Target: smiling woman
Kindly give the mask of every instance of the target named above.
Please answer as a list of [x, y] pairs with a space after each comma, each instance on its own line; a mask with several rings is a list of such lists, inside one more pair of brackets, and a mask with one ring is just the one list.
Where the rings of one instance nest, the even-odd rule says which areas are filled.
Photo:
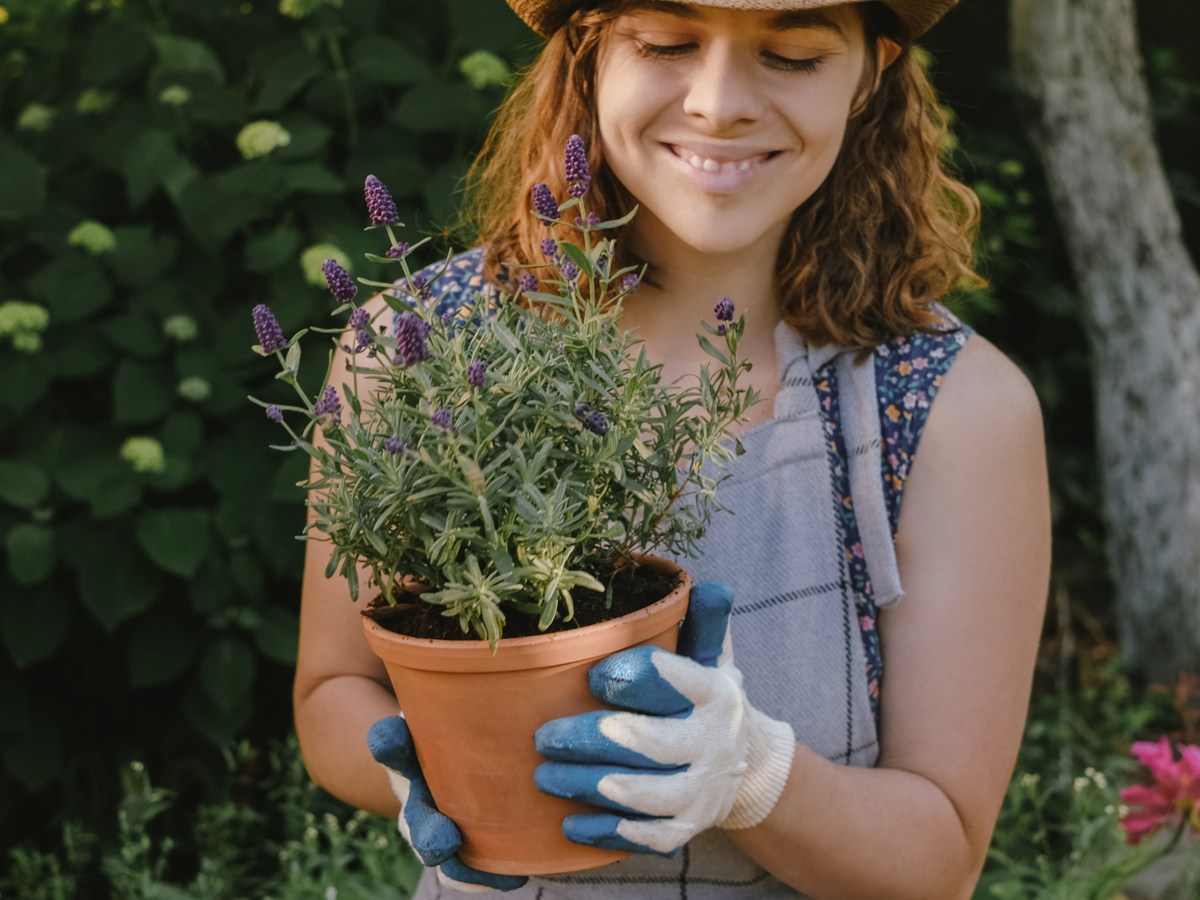
[[[750, 383], [766, 400], [747, 424], [719, 500], [735, 514], [714, 521], [690, 567], [697, 581], [677, 653], [641, 648], [598, 661], [589, 678], [591, 693], [614, 708], [548, 722], [536, 735], [538, 789], [598, 808], [563, 820], [563, 833], [574, 842], [634, 853], [630, 859], [587, 873], [516, 879], [470, 868], [456, 855], [463, 838], [433, 803], [382, 672], [358, 641], [356, 614], [326, 594], [321, 544], [309, 543], [296, 691], [297, 725], [310, 770], [330, 790], [368, 809], [396, 814], [426, 863], [421, 900], [492, 886], [531, 900], [598, 898], [969, 897], [981, 870], [1022, 732], [1048, 581], [1049, 512], [1040, 415], [1032, 389], [1014, 365], [938, 303], [957, 285], [971, 282], [979, 201], [942, 166], [946, 124], [912, 44], [955, 0], [838, 3], [827, 0], [508, 0], [548, 44], [502, 107], [469, 179], [469, 214], [479, 246], [451, 261], [441, 289], [454, 298], [485, 283], [535, 288], [537, 266], [559, 250], [546, 227], [556, 197], [587, 195], [587, 209], [606, 220], [638, 207], [612, 263], [645, 265], [647, 275], [620, 315], [668, 379], [698, 370], [704, 354], [689, 335], [715, 305], [723, 329], [737, 308]], [[372, 734], [373, 767], [360, 737], [377, 718]]]

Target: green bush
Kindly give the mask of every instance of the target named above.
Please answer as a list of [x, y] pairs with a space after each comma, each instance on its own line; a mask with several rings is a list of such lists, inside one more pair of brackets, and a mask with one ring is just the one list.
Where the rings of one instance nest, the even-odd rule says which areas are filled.
[[361, 181], [373, 172], [391, 184], [411, 232], [439, 233], [453, 213], [454, 189], [512, 62], [532, 35], [501, 5], [455, 0], [400, 9], [381, 0], [190, 3], [174, 0], [145, 4], [100, 0], [8, 0], [0, 66], [0, 436], [0, 529], [6, 560], [0, 567], [0, 757], [3, 775], [0, 836], [48, 827], [57, 809], [99, 815], [113, 801], [112, 772], [139, 757], [176, 787], [210, 781], [221, 748], [240, 736], [281, 737], [290, 725], [290, 669], [295, 655], [303, 509], [295, 483], [306, 474], [298, 453], [290, 466], [265, 448], [276, 435], [246, 395], [274, 398], [282, 389], [250, 354], [252, 305], [268, 301], [293, 325], [333, 310], [318, 269], [328, 255], [356, 261], [358, 275], [381, 275], [358, 262], [373, 245], [363, 231]]

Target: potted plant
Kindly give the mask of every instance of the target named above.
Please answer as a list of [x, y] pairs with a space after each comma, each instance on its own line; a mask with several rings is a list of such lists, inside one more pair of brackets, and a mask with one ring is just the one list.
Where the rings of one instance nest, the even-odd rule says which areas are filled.
[[[292, 438], [282, 450], [309, 454], [314, 474], [304, 486], [315, 517], [306, 536], [332, 545], [327, 575], [345, 577], [349, 597], [358, 599], [361, 568], [378, 591], [363, 614], [368, 643], [386, 664], [435, 800], [463, 831], [462, 859], [474, 867], [507, 874], [547, 874], [593, 867], [626, 854], [572, 844], [561, 835], [561, 818], [582, 806], [537, 792], [531, 775], [539, 760], [531, 734], [547, 720], [598, 707], [586, 688], [586, 671], [598, 658], [650, 641], [673, 651], [691, 582], [676, 564], [644, 554], [651, 549], [683, 557], [693, 552], [715, 507], [721, 465], [738, 450], [730, 431], [758, 397], [738, 379], [751, 365], [737, 356], [744, 323], [726, 297], [697, 340], [714, 362], [685, 380], [668, 383], [632, 334], [619, 326], [622, 304], [641, 280], [639, 270], [619, 267], [612, 232], [633, 217], [601, 222], [585, 208], [588, 174], [584, 143], [575, 135], [566, 146], [566, 175], [570, 197], [561, 207], [543, 183], [533, 189], [533, 213], [546, 227], [545, 265], [521, 270], [511, 294], [482, 291], [451, 315], [434, 315], [436, 281], [427, 284], [409, 268], [412, 251], [392, 232], [399, 219], [387, 187], [369, 175], [365, 192], [372, 225], [391, 240], [386, 255], [367, 258], [402, 270], [397, 282], [358, 281], [381, 290], [386, 305], [357, 303], [357, 284], [333, 259], [326, 262], [326, 277], [348, 326], [326, 330], [349, 359], [342, 392], [328, 383], [311, 399], [297, 384], [302, 332], [286, 339], [268, 307], [254, 308], [259, 353], [280, 360], [279, 378], [297, 390], [298, 404], [278, 405], [255, 400]], [[520, 800], [498, 795], [513, 788], [528, 794]]]

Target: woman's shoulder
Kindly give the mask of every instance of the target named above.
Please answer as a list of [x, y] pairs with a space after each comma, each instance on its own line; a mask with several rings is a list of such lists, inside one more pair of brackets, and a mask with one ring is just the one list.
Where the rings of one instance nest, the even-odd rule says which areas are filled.
[[412, 279], [396, 279], [397, 295], [409, 300], [434, 304], [435, 314], [452, 312], [461, 306], [466, 299], [481, 291], [492, 291], [496, 289], [484, 277], [484, 248], [477, 247], [431, 263], [412, 271]]

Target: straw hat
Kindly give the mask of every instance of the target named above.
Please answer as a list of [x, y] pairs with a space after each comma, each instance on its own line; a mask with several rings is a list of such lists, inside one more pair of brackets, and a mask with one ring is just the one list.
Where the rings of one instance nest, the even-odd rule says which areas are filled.
[[[908, 38], [915, 39], [925, 32], [956, 4], [958, 0], [882, 0], [901, 20]], [[582, 0], [507, 0], [510, 7], [539, 34], [548, 35], [563, 23], [570, 12], [581, 4]], [[683, 0], [691, 4], [723, 8], [766, 11], [822, 8], [841, 4], [847, 0]]]

